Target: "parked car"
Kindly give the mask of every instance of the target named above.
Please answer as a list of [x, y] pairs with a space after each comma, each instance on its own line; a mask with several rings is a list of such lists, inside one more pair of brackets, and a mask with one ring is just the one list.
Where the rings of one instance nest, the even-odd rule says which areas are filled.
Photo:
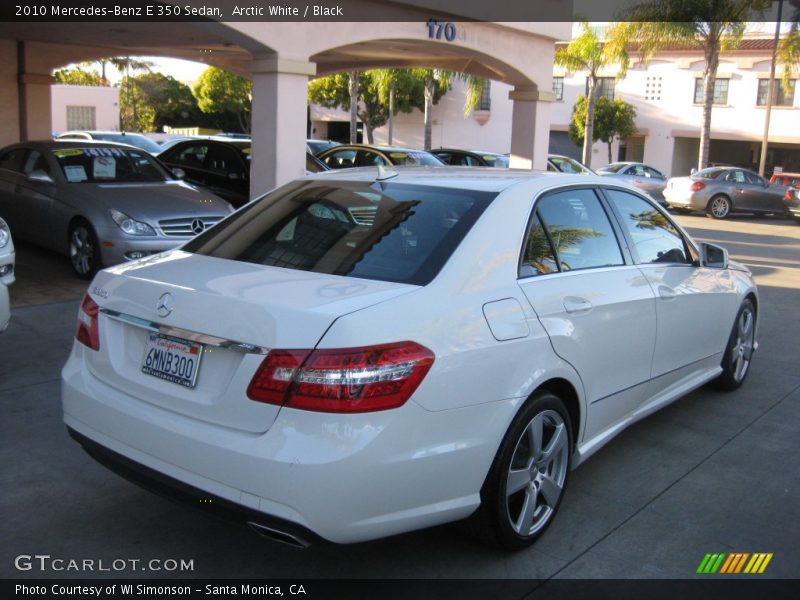
[[770, 179], [770, 184], [779, 186], [788, 187], [800, 188], [800, 173], [787, 172], [783, 172], [778, 174], [773, 174]]
[[141, 134], [126, 132], [100, 131], [69, 131], [56, 136], [57, 140], [91, 140], [112, 142], [120, 144], [127, 144], [144, 150], [156, 156], [162, 150], [161, 146], [152, 140]]
[[570, 157], [561, 155], [549, 154], [547, 162], [547, 170], [553, 172], [593, 175], [593, 171], [582, 163]]
[[669, 178], [664, 193], [665, 202], [669, 207], [682, 210], [705, 211], [708, 216], [718, 219], [723, 219], [735, 212], [784, 214], [786, 210], [783, 198], [785, 191], [784, 187], [771, 185], [756, 173], [737, 167], [711, 167], [696, 172], [688, 177]]
[[15, 251], [9, 225], [0, 217], [0, 334], [7, 329], [10, 318], [10, 301], [8, 287], [14, 282], [15, 278], [14, 268], [15, 262]]
[[412, 165], [433, 166], [444, 166], [443, 162], [432, 154], [425, 151], [398, 147], [357, 145], [340, 145], [319, 153], [318, 158], [331, 169], [338, 169], [381, 165], [386, 166]]
[[[745, 381], [756, 345], [757, 291], [749, 271], [716, 245], [695, 243], [655, 201], [627, 184], [599, 177], [466, 168], [404, 169], [354, 169], [308, 177], [276, 189], [178, 249], [146, 261], [100, 271], [81, 304], [75, 342], [62, 374], [63, 418], [72, 436], [101, 463], [162, 491], [177, 490], [188, 502], [237, 514], [263, 535], [302, 547], [319, 537], [339, 544], [368, 540], [472, 516], [490, 539], [505, 548], [522, 548], [536, 540], [554, 519], [571, 471], [627, 426], [711, 380], [731, 391]], [[367, 222], [352, 217], [367, 203], [375, 210]]]
[[616, 162], [598, 168], [595, 170], [598, 175], [621, 179], [641, 189], [663, 205], [664, 202], [663, 191], [666, 185], [667, 178], [658, 170], [648, 165], [638, 162]]
[[460, 166], [477, 166], [503, 168], [509, 168], [509, 157], [498, 153], [479, 151], [470, 151], [446, 148], [431, 150], [431, 153], [447, 165]]
[[251, 140], [191, 139], [175, 144], [158, 155], [159, 159], [171, 168], [179, 168], [183, 170], [187, 182], [205, 189], [229, 202], [237, 208], [248, 202], [250, 197], [250, 172]]
[[787, 214], [793, 218], [796, 222], [800, 223], [800, 188], [791, 187], [786, 189], [784, 196], [784, 198], [786, 205]]
[[225, 201], [176, 179], [145, 151], [119, 144], [83, 141], [41, 141], [16, 144], [0, 150], [0, 214], [8, 223], [16, 237], [68, 255], [75, 273], [81, 278], [91, 278], [100, 267], [148, 256], [175, 247], [220, 220], [233, 210]]
[[313, 155], [316, 156], [322, 152], [330, 148], [341, 145], [342, 143], [330, 140], [326, 140], [306, 139], [306, 147], [308, 152]]
[[306, 165], [305, 169], [307, 174], [317, 173], [329, 170], [327, 166], [315, 156], [307, 151], [306, 156]]

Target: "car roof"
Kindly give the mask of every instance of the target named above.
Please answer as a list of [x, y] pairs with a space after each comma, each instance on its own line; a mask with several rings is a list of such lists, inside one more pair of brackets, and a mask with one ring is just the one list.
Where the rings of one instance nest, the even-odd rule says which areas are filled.
[[342, 144], [337, 146], [326, 149], [325, 152], [328, 152], [335, 149], [335, 150], [339, 151], [351, 148], [354, 149], [368, 149], [380, 152], [429, 152], [427, 151], [418, 149], [395, 146], [372, 145], [366, 144]]
[[97, 134], [104, 135], [120, 135], [127, 136], [125, 135], [147, 137], [144, 134], [136, 132], [119, 131], [103, 130], [70, 130], [59, 134], [59, 138], [61, 136], [72, 134], [86, 134], [93, 135]]
[[[474, 190], [500, 192], [518, 183], [535, 180], [550, 183], [559, 182], [565, 185], [594, 183], [606, 186], [609, 183], [599, 176], [591, 180], [587, 175], [509, 169], [498, 169], [486, 167], [420, 166], [395, 166], [382, 168], [387, 175], [398, 174], [380, 181], [388, 183], [401, 183]], [[370, 166], [327, 171], [310, 175], [305, 178], [310, 180], [317, 179], [359, 182], [377, 181], [378, 169]]]
[[72, 139], [58, 139], [56, 140], [36, 140], [17, 143], [6, 147], [8, 149], [15, 147], [21, 147], [50, 150], [58, 148], [73, 148], [96, 147], [114, 147], [124, 149], [132, 149], [142, 151], [142, 149], [128, 144], [98, 140]]
[[461, 152], [470, 154], [481, 155], [488, 155], [502, 157], [506, 155], [498, 152], [492, 151], [466, 149], [450, 148], [439, 148], [429, 151], [433, 153], [440, 152]]

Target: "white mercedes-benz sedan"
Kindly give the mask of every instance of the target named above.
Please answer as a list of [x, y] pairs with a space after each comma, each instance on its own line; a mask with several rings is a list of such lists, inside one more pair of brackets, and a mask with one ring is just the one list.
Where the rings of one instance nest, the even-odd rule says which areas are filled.
[[138, 483], [242, 519], [266, 537], [302, 546], [319, 539], [340, 543], [357, 542], [471, 517], [488, 539], [506, 548], [523, 548], [542, 534], [559, 508], [571, 470], [627, 426], [709, 381], [731, 391], [745, 380], [756, 345], [758, 294], [749, 271], [716, 246], [696, 243], [653, 200], [624, 183], [594, 176], [451, 168], [398, 169], [399, 173], [368, 168], [316, 175], [290, 183], [249, 204], [178, 249], [99, 272], [80, 306], [73, 350], [62, 372], [64, 421], [73, 437], [97, 460]]

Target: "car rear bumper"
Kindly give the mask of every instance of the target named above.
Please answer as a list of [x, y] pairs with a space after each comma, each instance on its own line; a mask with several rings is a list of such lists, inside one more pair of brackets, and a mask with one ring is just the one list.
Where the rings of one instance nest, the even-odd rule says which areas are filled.
[[211, 503], [243, 510], [252, 522], [277, 522], [287, 529], [287, 523], [305, 538], [317, 536], [336, 543], [359, 542], [468, 517], [479, 505], [481, 487], [502, 436], [520, 400], [503, 400], [455, 410], [431, 412], [411, 401], [396, 410], [350, 415], [320, 413], [282, 408], [271, 428], [264, 433], [245, 432], [187, 417], [138, 399], [101, 382], [87, 370], [81, 353], [91, 351], [77, 344], [62, 373], [62, 399], [65, 423], [96, 457], [108, 451], [134, 463], [134, 468], [161, 475], [190, 488], [189, 499], [211, 499]]
[[667, 206], [675, 207], [699, 211], [705, 210], [708, 202], [706, 198], [697, 196], [693, 194], [668, 193], [670, 192], [667, 190], [664, 191], [664, 201]]

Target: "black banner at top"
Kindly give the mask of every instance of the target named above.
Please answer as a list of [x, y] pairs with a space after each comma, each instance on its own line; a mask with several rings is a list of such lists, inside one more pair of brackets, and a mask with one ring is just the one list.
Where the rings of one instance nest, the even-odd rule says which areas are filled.
[[[59, 22], [137, 22], [226, 21], [273, 21], [296, 22], [311, 21], [358, 22], [418, 21], [424, 17], [446, 17], [455, 21], [524, 22], [560, 22], [584, 19], [591, 21], [613, 21], [628, 20], [628, 8], [633, 4], [651, 0], [324, 0], [24, 0], [6, 0], [0, 4], [0, 22], [12, 23]], [[773, 0], [771, 9], [749, 14], [748, 21], [775, 21], [778, 0]], [[800, 0], [785, 0], [784, 20], [791, 21], [796, 8], [800, 11]], [[663, 0], [663, 4], [681, 0]]]

